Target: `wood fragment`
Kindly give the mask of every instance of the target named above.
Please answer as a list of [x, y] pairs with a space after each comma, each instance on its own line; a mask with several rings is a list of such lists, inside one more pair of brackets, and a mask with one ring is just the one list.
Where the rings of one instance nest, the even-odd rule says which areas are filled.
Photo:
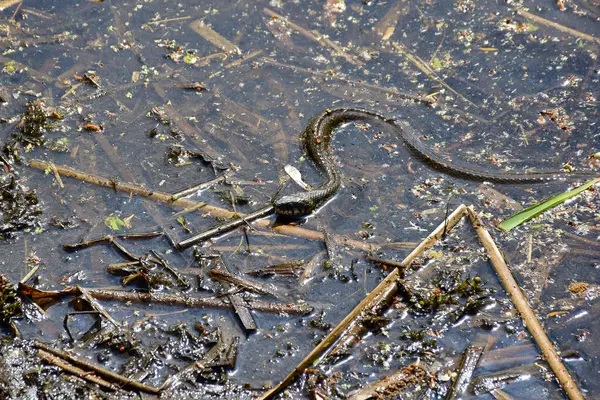
[[373, 26], [372, 31], [384, 41], [389, 39], [393, 34], [398, 23], [399, 18], [403, 13], [403, 9], [407, 4], [400, 0], [396, 0], [394, 4], [390, 6], [385, 15]]
[[463, 353], [458, 368], [457, 375], [446, 395], [446, 400], [454, 400], [460, 398], [466, 390], [470, 383], [476, 368], [483, 352], [484, 348], [477, 346], [469, 346]]
[[516, 399], [500, 389], [494, 389], [496, 390], [493, 390], [489, 393], [497, 400], [518, 400]]
[[257, 328], [256, 322], [248, 307], [246, 305], [244, 300], [240, 294], [229, 294], [228, 298], [233, 307], [234, 312], [235, 312], [243, 326], [246, 332], [256, 332]]
[[54, 19], [56, 18], [56, 14], [50, 13], [45, 13], [33, 8], [22, 8], [21, 10], [23, 13], [33, 15], [43, 19]]
[[392, 267], [399, 268], [401, 269], [401, 273], [403, 273], [405, 268], [406, 268], [406, 265], [401, 262], [390, 260], [385, 259], [368, 255], [365, 258], [370, 261], [387, 266]]
[[211, 43], [215, 46], [223, 50], [228, 53], [233, 54], [241, 54], [240, 49], [213, 29], [201, 19], [191, 22], [189, 27], [195, 32]]
[[381, 400], [396, 398], [401, 392], [410, 387], [426, 382], [429, 376], [428, 371], [422, 366], [418, 364], [412, 364], [402, 368], [393, 374], [383, 379], [373, 383], [351, 395], [350, 400], [366, 400], [370, 399]]
[[248, 271], [246, 273], [247, 275], [262, 276], [288, 276], [299, 277], [303, 273], [306, 263], [301, 260], [272, 265], [266, 267]]
[[221, 268], [214, 268], [208, 271], [208, 276], [209, 276], [216, 281], [225, 283], [236, 286], [240, 289], [254, 293], [264, 295], [269, 295], [275, 297], [279, 297], [277, 290], [274, 286], [263, 283], [254, 282], [231, 273]]
[[20, 283], [25, 283], [35, 275], [39, 268], [39, 265], [35, 265], [20, 281]]
[[189, 16], [177, 17], [159, 20], [150, 21], [148, 24], [155, 25], [167, 23], [172, 22], [177, 22], [187, 20], [191, 18], [191, 16], [187, 15]]
[[584, 398], [578, 387], [565, 367], [527, 300], [520, 289], [497, 246], [472, 205], [468, 209], [469, 216], [480, 240], [487, 251], [490, 261], [509, 296], [511, 300], [520, 314], [526, 327], [534, 339], [568, 397], [572, 400], [583, 400]]
[[76, 286], [77, 290], [81, 293], [81, 297], [86, 300], [91, 307], [97, 312], [101, 315], [115, 327], [120, 328], [121, 324], [115, 320], [101, 304], [99, 304], [97, 300], [91, 295], [87, 289], [82, 287], [78, 285]]

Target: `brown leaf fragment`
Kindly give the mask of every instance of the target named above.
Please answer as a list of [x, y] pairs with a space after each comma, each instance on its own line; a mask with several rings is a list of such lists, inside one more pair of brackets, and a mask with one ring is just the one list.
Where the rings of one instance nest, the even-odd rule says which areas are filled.
[[208, 87], [207, 89], [203, 84], [198, 82], [193, 82], [195, 83], [187, 84], [181, 86], [183, 89], [201, 91], [208, 91]]
[[86, 130], [96, 132], [103, 130], [103, 126], [101, 124], [87, 123], [86, 124], [84, 127]]
[[571, 293], [580, 295], [585, 293], [588, 290], [589, 286], [587, 283], [583, 282], [574, 282], [569, 285], [568, 289]]
[[91, 73], [87, 74], [87, 73], [82, 76], [77, 75], [75, 74], [73, 75], [74, 79], [78, 80], [78, 81], [87, 83], [91, 84], [97, 88], [101, 87], [100, 86], [99, 81], [100, 78], [95, 74]]

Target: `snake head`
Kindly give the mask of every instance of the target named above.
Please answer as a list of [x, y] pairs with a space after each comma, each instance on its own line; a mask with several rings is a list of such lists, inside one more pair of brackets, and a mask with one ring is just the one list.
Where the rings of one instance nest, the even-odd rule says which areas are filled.
[[298, 217], [308, 215], [313, 212], [317, 205], [312, 197], [307, 194], [309, 193], [302, 193], [300, 194], [286, 195], [274, 201], [273, 205], [276, 213], [286, 216], [294, 216]]

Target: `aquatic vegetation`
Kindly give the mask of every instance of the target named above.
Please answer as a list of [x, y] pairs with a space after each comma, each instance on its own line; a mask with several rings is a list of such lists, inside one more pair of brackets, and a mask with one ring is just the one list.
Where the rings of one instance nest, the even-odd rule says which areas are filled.
[[14, 286], [5, 275], [0, 275], [0, 324], [4, 325], [10, 322], [12, 318], [22, 315], [22, 301], [18, 296]]
[[22, 229], [34, 229], [41, 228], [41, 223], [39, 217], [42, 213], [36, 191], [22, 186], [14, 175], [4, 175], [0, 180], [0, 238], [4, 238], [9, 237], [11, 232]]

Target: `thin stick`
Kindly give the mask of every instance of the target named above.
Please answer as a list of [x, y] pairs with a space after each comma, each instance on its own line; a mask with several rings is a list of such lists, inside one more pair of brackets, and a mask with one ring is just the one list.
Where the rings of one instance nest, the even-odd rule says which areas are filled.
[[261, 283], [249, 280], [236, 275], [229, 272], [224, 269], [214, 268], [207, 272], [209, 277], [218, 282], [224, 283], [235, 286], [243, 290], [258, 294], [269, 295], [275, 297], [280, 297], [280, 295], [277, 291], [276, 287], [267, 283]]
[[500, 389], [496, 389], [489, 392], [496, 400], [515, 400], [515, 398], [509, 395], [505, 392]]
[[[389, 275], [355, 307], [322, 341], [277, 385], [262, 395], [259, 400], [266, 400], [271, 399], [282, 391], [290, 384], [307, 368], [312, 365], [316, 360], [321, 359], [327, 355], [334, 344], [338, 341], [351, 325], [355, 324], [365, 310], [369, 311], [378, 299], [387, 298], [386, 294], [396, 289], [396, 280], [400, 276], [399, 268], [394, 268]], [[426, 249], [431, 246], [446, 232], [450, 229], [464, 216], [467, 211], [467, 207], [462, 203], [458, 208], [413, 250], [402, 262], [403, 266], [408, 266]]]
[[39, 267], [39, 265], [35, 265], [20, 281], [20, 283], [25, 283], [38, 271]]
[[543, 354], [558, 380], [561, 386], [571, 400], [583, 400], [584, 397], [566, 369], [531, 307], [517, 284], [494, 241], [477, 214], [473, 206], [468, 206], [468, 213], [472, 223], [483, 245], [487, 250], [490, 261], [509, 296], [516, 308], [520, 313], [525, 325]]
[[411, 364], [402, 368], [390, 375], [378, 381], [372, 383], [351, 394], [350, 400], [381, 399], [394, 398], [407, 388], [425, 382], [430, 376], [428, 371], [422, 366], [418, 364]]
[[222, 174], [211, 180], [190, 186], [177, 192], [172, 195], [172, 199], [176, 200], [199, 192], [222, 183], [225, 182], [228, 177], [227, 172]]
[[299, 32], [299, 33], [312, 40], [324, 47], [329, 47], [334, 53], [334, 55], [340, 55], [353, 65], [360, 66], [365, 64], [357, 57], [346, 52], [342, 47], [326, 37], [317, 32], [308, 30], [290, 20], [290, 19], [283, 16], [267, 8], [264, 8], [264, 13], [271, 18], [277, 20], [284, 20], [287, 25]]
[[423, 72], [430, 78], [434, 80], [450, 91], [463, 99], [471, 105], [477, 107], [474, 103], [448, 85], [427, 63], [418, 56], [412, 53], [408, 50], [402, 45], [398, 43], [392, 43], [392, 45], [398, 52], [404, 56], [418, 68]]
[[198, 243], [206, 241], [229, 232], [260, 218], [263, 218], [274, 213], [274, 208], [271, 204], [262, 208], [240, 218], [227, 223], [221, 224], [192, 236], [175, 244], [175, 247], [180, 250], [184, 249]]
[[[67, 176], [90, 183], [135, 195], [149, 198], [149, 199], [182, 207], [182, 208], [197, 206], [198, 202], [184, 199], [172, 200], [172, 195], [170, 194], [151, 190], [135, 184], [123, 183], [110, 179], [85, 173], [66, 166], [56, 166], [57, 171], [63, 176]], [[204, 212], [208, 212], [217, 217], [231, 217], [233, 213], [225, 209], [208, 205], [203, 205], [200, 209]], [[31, 160], [29, 166], [39, 169], [44, 170], [50, 167], [48, 163], [37, 160]]]
[[160, 393], [158, 389], [133, 380], [109, 370], [81, 359], [67, 352], [50, 346], [37, 340], [34, 340], [34, 346], [38, 349], [51, 354], [85, 369], [89, 371], [92, 371], [103, 378], [113, 381], [124, 387], [149, 393], [155, 394]]
[[385, 266], [400, 268], [404, 269], [405, 265], [401, 262], [396, 261], [392, 260], [382, 259], [384, 258], [375, 257], [367, 255], [365, 258], [370, 261], [374, 262], [378, 264], [387, 265]]
[[155, 25], [171, 22], [176, 22], [190, 19], [192, 17], [190, 16], [186, 16], [182, 17], [170, 18], [166, 19], [153, 21], [148, 22], [148, 24]]
[[556, 29], [562, 32], [596, 43], [600, 43], [600, 38], [595, 37], [557, 23], [543, 18], [519, 8], [515, 11], [520, 15], [539, 24]]
[[457, 375], [446, 395], [445, 400], [455, 400], [461, 397], [470, 383], [476, 368], [484, 350], [484, 347], [474, 346], [470, 346], [463, 352], [457, 371]]
[[389, 96], [395, 96], [399, 98], [427, 104], [431, 104], [435, 101], [428, 97], [400, 92], [395, 88], [388, 88], [350, 79], [346, 75], [339, 73], [333, 75], [327, 72], [317, 71], [289, 64], [279, 62], [267, 57], [262, 57], [261, 60], [263, 63], [283, 68], [289, 69], [296, 72], [300, 72], [309, 75], [322, 77], [328, 80], [337, 80], [346, 83], [352, 87], [363, 87], [372, 91], [377, 91]]
[[49, 164], [52, 171], [58, 184], [61, 189], [64, 189], [64, 185], [61, 178], [59, 173], [54, 163], [50, 162]]
[[241, 58], [230, 63], [224, 66], [224, 69], [227, 69], [239, 66], [242, 63], [259, 55], [263, 53], [263, 50], [255, 50], [246, 55]]

